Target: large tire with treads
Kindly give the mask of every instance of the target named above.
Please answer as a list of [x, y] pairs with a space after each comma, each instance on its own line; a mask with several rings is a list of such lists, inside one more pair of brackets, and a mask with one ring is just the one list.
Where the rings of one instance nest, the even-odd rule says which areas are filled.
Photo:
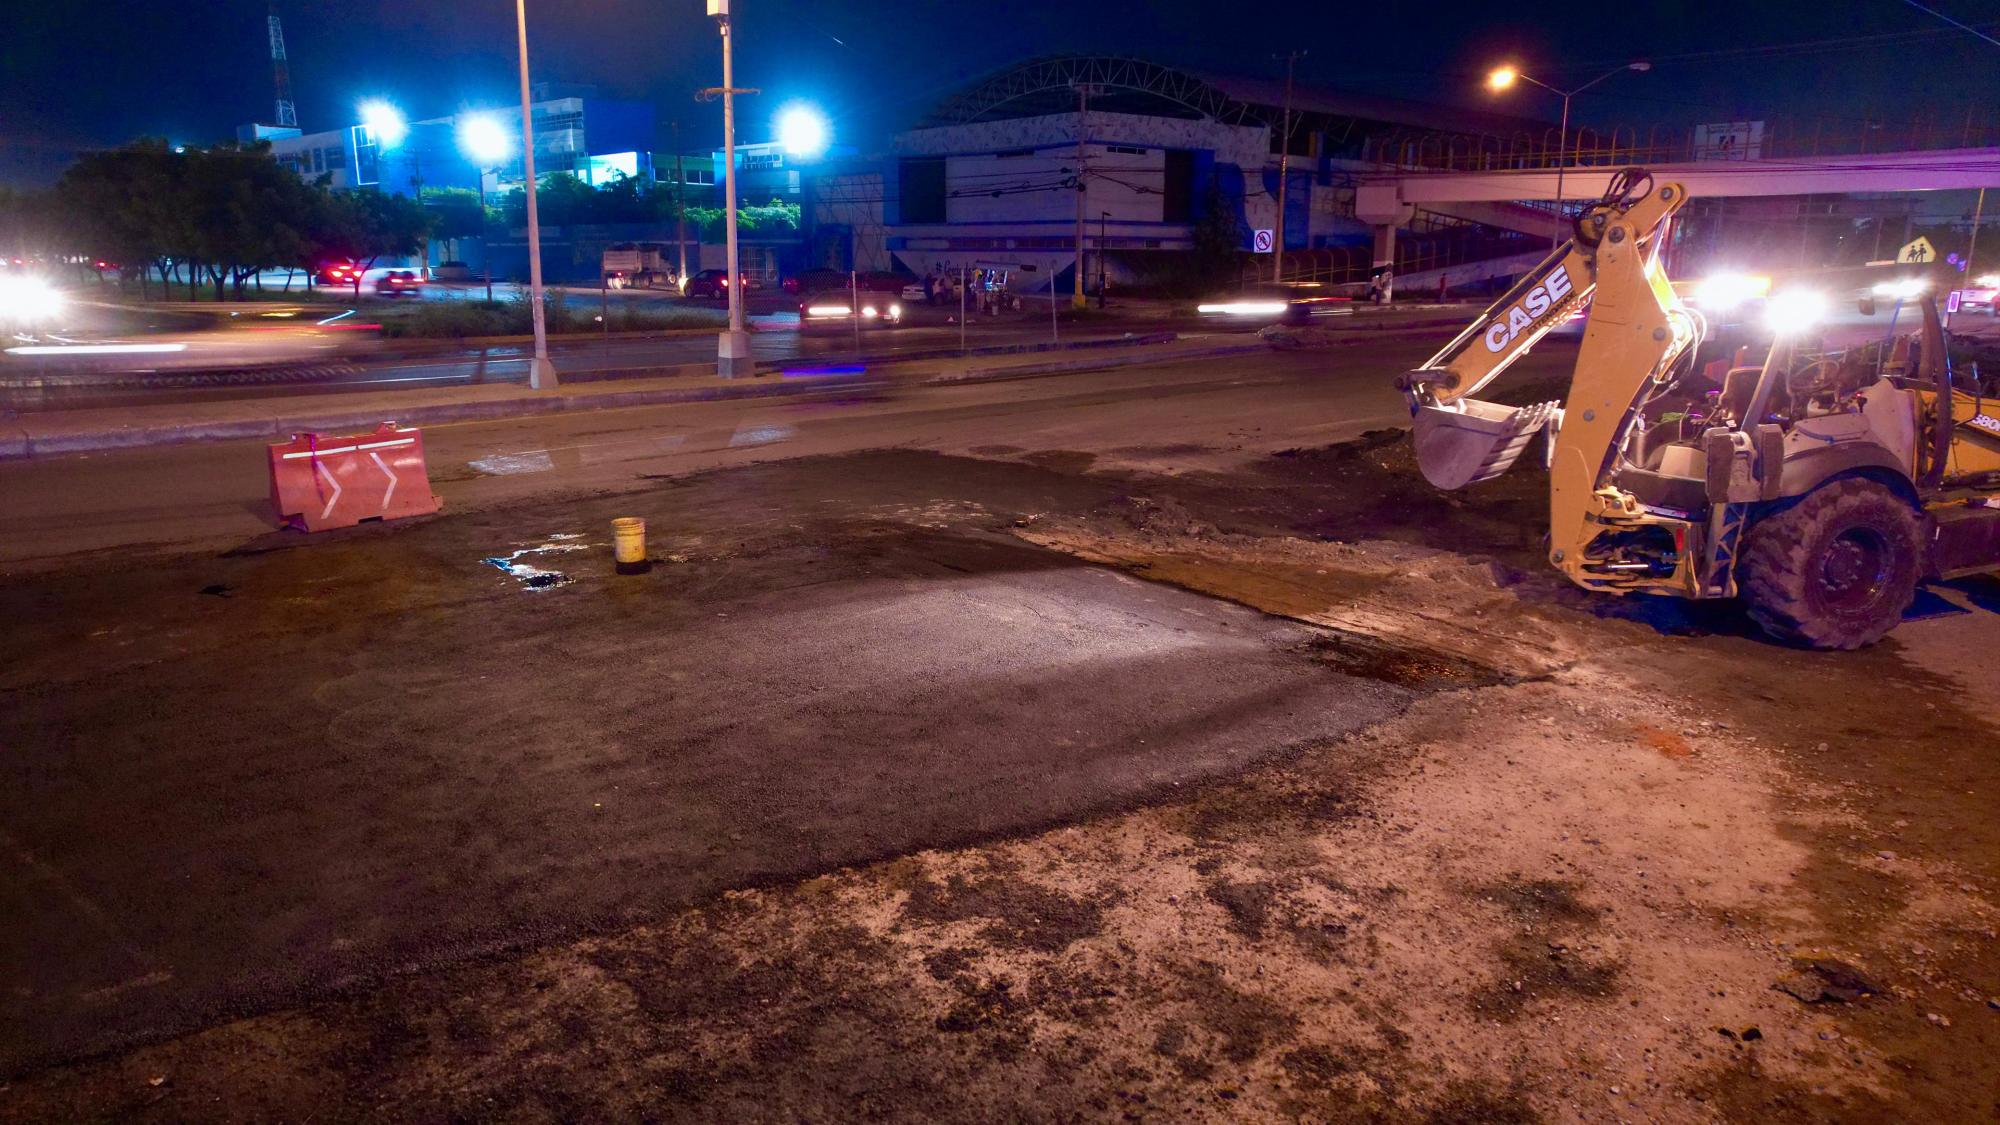
[[1855, 649], [1873, 643], [1894, 628], [1913, 600], [1922, 570], [1922, 526], [1914, 509], [1891, 489], [1869, 479], [1847, 478], [1828, 482], [1788, 508], [1759, 520], [1749, 529], [1739, 567], [1739, 584], [1752, 618], [1778, 639], [1825, 649]]

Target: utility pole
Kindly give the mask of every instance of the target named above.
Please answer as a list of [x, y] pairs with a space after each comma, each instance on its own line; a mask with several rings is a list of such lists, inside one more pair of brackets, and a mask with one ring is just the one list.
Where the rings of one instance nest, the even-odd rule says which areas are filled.
[[676, 231], [678, 254], [678, 286], [684, 294], [687, 276], [687, 264], [685, 230], [685, 178], [684, 159], [681, 147], [680, 124], [676, 119], [672, 127], [675, 150], [676, 198]]
[[1975, 256], [1980, 228], [1983, 218], [1983, 206], [1986, 189], [1982, 187], [1979, 191], [1974, 212], [1965, 264], [1965, 275], [1972, 283], [1977, 284], [1977, 274], [1975, 268]]
[[541, 267], [536, 174], [534, 162], [527, 37], [525, 19], [525, 0], [516, 0], [520, 71], [521, 119], [523, 142], [522, 154], [525, 179], [525, 198], [531, 295], [531, 312], [534, 346], [529, 372], [530, 389], [553, 389], [557, 384], [557, 374], [548, 354], [545, 314], [545, 297]]
[[[1080, 83], [1076, 87], [1079, 99], [1075, 160], [1075, 265], [1072, 306], [1079, 310], [1086, 307], [1085, 286], [1085, 247], [1086, 185], [1085, 170], [1089, 85]], [[1055, 279], [1051, 276], [1051, 289], [1053, 294]]]
[[1098, 306], [1100, 310], [1106, 308], [1107, 274], [1106, 247], [1107, 243], [1106, 228], [1110, 212], [1101, 210], [1099, 215], [1100, 225], [1098, 252], [1099, 278]]
[[1286, 77], [1283, 113], [1283, 129], [1280, 145], [1280, 159], [1276, 199], [1277, 203], [1272, 282], [1281, 281], [1286, 239], [1286, 198], [1289, 160], [1289, 149], [1292, 127], [1293, 76], [1296, 61], [1307, 52], [1294, 50], [1286, 55]]
[[727, 378], [754, 373], [744, 318], [743, 278], [740, 270], [737, 207], [737, 172], [734, 145], [734, 96], [739, 93], [756, 94], [757, 89], [734, 89], [730, 0], [707, 0], [707, 14], [717, 19], [722, 42], [723, 86], [702, 91], [698, 96], [705, 101], [720, 96], [724, 106], [725, 204], [727, 274], [725, 281], [729, 302], [729, 328], [718, 337], [718, 375]]

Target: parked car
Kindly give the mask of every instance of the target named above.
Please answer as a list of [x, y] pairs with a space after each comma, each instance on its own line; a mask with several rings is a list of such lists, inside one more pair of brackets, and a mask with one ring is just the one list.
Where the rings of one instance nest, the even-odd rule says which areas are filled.
[[[726, 269], [707, 269], [699, 272], [689, 279], [683, 292], [686, 297], [698, 298], [726, 299], [729, 282]], [[739, 282], [746, 293], [760, 288], [760, 283], [746, 274], [740, 276]]]
[[785, 278], [781, 283], [782, 290], [791, 295], [847, 287], [849, 275], [847, 271], [821, 268], [808, 270]]
[[445, 261], [433, 270], [433, 279], [444, 281], [470, 281], [475, 279], [474, 272], [467, 262], [460, 261]]
[[375, 284], [374, 292], [379, 296], [388, 297], [420, 297], [423, 281], [412, 269], [394, 269], [386, 272]]
[[1968, 313], [1983, 311], [1992, 316], [2000, 316], [2000, 275], [1981, 275], [1970, 285], [1958, 291], [1960, 310]]

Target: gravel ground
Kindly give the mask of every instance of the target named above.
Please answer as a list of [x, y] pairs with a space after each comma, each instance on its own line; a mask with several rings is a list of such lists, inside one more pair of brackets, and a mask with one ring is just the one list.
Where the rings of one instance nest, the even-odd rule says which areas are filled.
[[[2000, 825], [1990, 814], [2000, 743], [1969, 672], [1996, 638], [1996, 585], [1985, 579], [1937, 591], [1901, 633], [1866, 653], [1827, 656], [1778, 648], [1754, 636], [1732, 608], [1588, 599], [1541, 569], [1542, 478], [1521, 469], [1479, 491], [1440, 496], [1416, 477], [1405, 446], [1387, 434], [1220, 469], [1147, 473], [1141, 449], [1094, 473], [1091, 456], [989, 449], [996, 465], [1072, 481], [997, 500], [1004, 476], [938, 473], [895, 521], [1016, 537], [1027, 545], [1304, 624], [1290, 656], [1398, 693], [1400, 712], [1346, 732], [1268, 749], [1259, 763], [1058, 823], [709, 894], [644, 922], [426, 970], [23, 1077], [0, 1089], [0, 1114], [13, 1119], [982, 1120], [1845, 1121], [1986, 1119], [2000, 1113]], [[755, 496], [754, 476], [732, 469], [714, 487]]]

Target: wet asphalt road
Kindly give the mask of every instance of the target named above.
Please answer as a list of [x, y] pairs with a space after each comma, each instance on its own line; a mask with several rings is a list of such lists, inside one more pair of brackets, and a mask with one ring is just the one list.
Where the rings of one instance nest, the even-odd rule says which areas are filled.
[[[1117, 494], [1117, 481], [915, 452], [879, 452], [727, 469], [616, 498], [507, 507], [317, 538], [267, 537], [236, 551], [133, 566], [107, 560], [0, 589], [0, 746], [0, 990], [0, 1074], [301, 999], [391, 973], [654, 915], [720, 890], [1063, 820], [1352, 730], [1394, 710], [1402, 690], [1337, 674], [1301, 651], [1312, 630], [1026, 546], [1004, 533], [1021, 514], [1090, 507]], [[612, 577], [602, 531], [619, 514], [647, 517], [661, 564], [643, 577]], [[519, 560], [574, 580], [538, 591], [481, 560], [531, 548]]]
[[[399, 342], [334, 337], [307, 329], [270, 334], [217, 331], [187, 337], [183, 352], [138, 355], [0, 356], [0, 411], [26, 412], [468, 385], [525, 383], [531, 346], [518, 343], [468, 349], [434, 348], [425, 354], [398, 353]], [[951, 352], [962, 344], [977, 349], [1172, 331], [1242, 331], [1255, 326], [1115, 318], [1062, 327], [1053, 335], [1046, 320], [1015, 318], [968, 323], [963, 334], [934, 310], [921, 310], [904, 326], [860, 332], [821, 327], [800, 330], [795, 315], [757, 317], [751, 352], [759, 363], [803, 367], [851, 363], [857, 359]], [[655, 368], [714, 364], [717, 344], [713, 331], [634, 338], [561, 337], [551, 341], [551, 357], [561, 374], [656, 374]]]

